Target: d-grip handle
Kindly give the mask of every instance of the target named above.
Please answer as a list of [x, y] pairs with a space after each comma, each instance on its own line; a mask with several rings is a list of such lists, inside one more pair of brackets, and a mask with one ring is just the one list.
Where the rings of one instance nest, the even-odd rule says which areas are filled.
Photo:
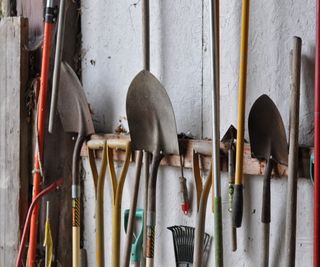
[[270, 186], [270, 182], [272, 170], [275, 164], [273, 159], [271, 157], [267, 162], [267, 164], [264, 175], [263, 186], [262, 205], [261, 222], [264, 223], [270, 223], [271, 221], [271, 199]]
[[131, 144], [130, 140], [120, 139], [111, 139], [107, 141], [108, 148], [115, 149], [129, 150], [127, 149], [130, 148]]

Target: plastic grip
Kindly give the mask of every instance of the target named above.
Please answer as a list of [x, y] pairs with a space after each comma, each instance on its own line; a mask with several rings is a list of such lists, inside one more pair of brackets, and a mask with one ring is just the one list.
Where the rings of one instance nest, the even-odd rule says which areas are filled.
[[232, 209], [232, 226], [237, 228], [241, 227], [243, 212], [243, 185], [241, 184], [235, 184], [234, 187], [234, 191]]
[[222, 267], [223, 265], [223, 244], [222, 225], [222, 214], [221, 201], [221, 197], [215, 197], [214, 200], [214, 220], [215, 248], [215, 266], [218, 267]]

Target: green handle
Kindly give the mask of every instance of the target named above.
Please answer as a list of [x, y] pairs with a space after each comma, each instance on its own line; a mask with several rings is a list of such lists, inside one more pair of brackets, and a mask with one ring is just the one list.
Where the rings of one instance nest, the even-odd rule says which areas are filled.
[[241, 227], [242, 218], [243, 210], [243, 185], [241, 184], [235, 184], [234, 187], [233, 203], [232, 208], [232, 226], [237, 228]]
[[222, 219], [221, 197], [214, 196], [214, 228], [215, 256], [215, 267], [222, 267], [223, 265], [223, 248]]

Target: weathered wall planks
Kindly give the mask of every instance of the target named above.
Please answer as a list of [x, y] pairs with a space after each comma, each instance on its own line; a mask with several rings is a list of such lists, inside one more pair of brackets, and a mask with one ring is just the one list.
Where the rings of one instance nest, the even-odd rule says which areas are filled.
[[28, 153], [27, 149], [28, 145], [28, 129], [24, 105], [24, 94], [26, 87], [28, 68], [28, 57], [25, 48], [27, 43], [28, 25], [27, 19], [19, 18], [3, 18], [0, 22], [0, 56], [1, 60], [0, 67], [0, 219], [0, 266], [14, 266], [18, 246], [19, 242], [20, 222], [24, 218], [20, 218], [20, 210], [22, 204], [27, 202], [28, 161], [27, 157]]

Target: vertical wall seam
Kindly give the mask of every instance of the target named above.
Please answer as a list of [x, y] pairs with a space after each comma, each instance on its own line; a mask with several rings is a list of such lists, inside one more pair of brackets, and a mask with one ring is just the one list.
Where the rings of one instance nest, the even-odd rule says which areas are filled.
[[202, 6], [201, 13], [202, 11], [201, 19], [202, 17], [201, 28], [201, 105], [200, 118], [201, 120], [200, 139], [203, 139], [204, 129], [204, 1], [206, 0], [202, 0]]

